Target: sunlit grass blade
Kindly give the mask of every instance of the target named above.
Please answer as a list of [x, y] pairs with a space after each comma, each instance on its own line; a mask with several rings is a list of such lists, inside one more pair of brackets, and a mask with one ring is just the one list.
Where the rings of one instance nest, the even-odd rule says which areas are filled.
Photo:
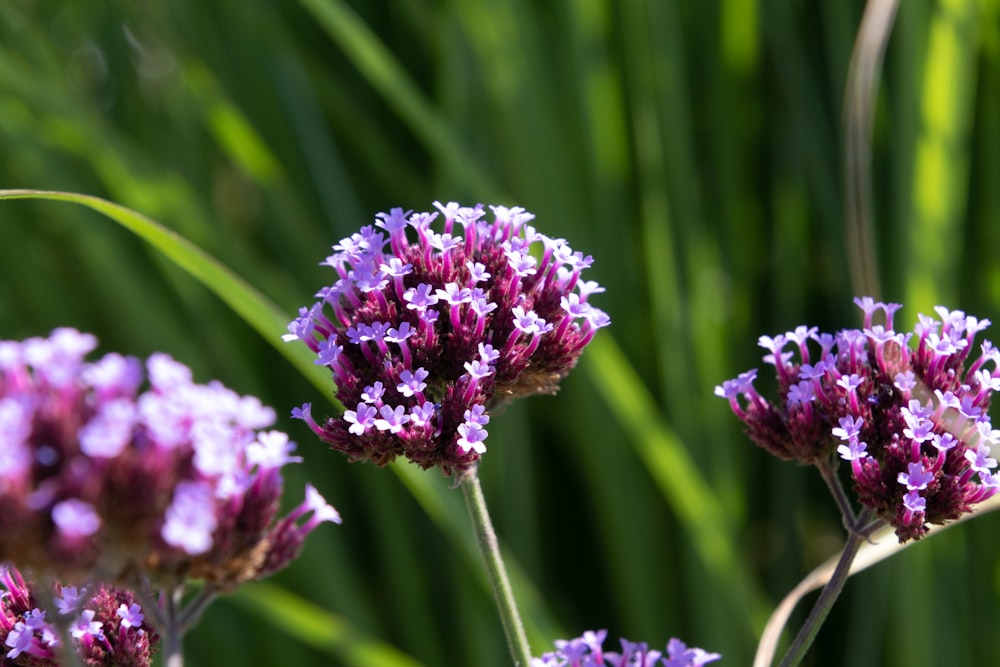
[[932, 12], [925, 58], [920, 65], [922, 72], [918, 103], [920, 130], [915, 142], [914, 160], [911, 166], [911, 197], [905, 241], [910, 259], [905, 266], [906, 305], [925, 313], [937, 304], [955, 301], [959, 282], [948, 279], [960, 270], [964, 218], [966, 210], [970, 164], [969, 139], [974, 98], [977, 58], [976, 37], [982, 3], [965, 0], [938, 7]]
[[70, 202], [92, 209], [110, 218], [146, 241], [213, 292], [256, 331], [268, 341], [320, 390], [328, 394], [331, 380], [321, 369], [313, 363], [312, 355], [303, 345], [286, 345], [280, 340], [290, 318], [259, 292], [212, 257], [183, 237], [145, 216], [128, 208], [94, 196], [64, 192], [28, 190], [0, 190], [0, 200], [29, 199]]
[[368, 637], [357, 631], [347, 619], [332, 613], [284, 589], [265, 582], [256, 582], [245, 586], [229, 599], [235, 604], [261, 617], [268, 625], [285, 633], [296, 640], [320, 650], [339, 660], [341, 664], [351, 667], [422, 667], [420, 662], [391, 646]]

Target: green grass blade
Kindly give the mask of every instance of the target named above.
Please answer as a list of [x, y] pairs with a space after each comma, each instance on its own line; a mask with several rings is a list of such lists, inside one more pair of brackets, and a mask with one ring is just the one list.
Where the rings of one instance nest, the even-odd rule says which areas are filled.
[[336, 658], [349, 667], [421, 667], [421, 663], [395, 648], [359, 633], [347, 619], [332, 613], [280, 587], [264, 582], [256, 582], [243, 586], [229, 599], [235, 604], [259, 616], [270, 625], [286, 633], [298, 641], [316, 648]]
[[473, 192], [496, 193], [501, 191], [471, 158], [471, 154], [453, 134], [450, 129], [406, 73], [395, 56], [347, 4], [338, 0], [300, 0], [301, 4], [312, 14], [319, 24], [339, 46], [388, 104], [434, 154], [450, 176], [472, 188]]
[[0, 200], [28, 199], [70, 202], [90, 208], [110, 218], [149, 243], [211, 290], [284, 356], [321, 391], [328, 394], [331, 381], [325, 372], [313, 363], [312, 355], [305, 346], [283, 344], [281, 337], [290, 318], [260, 293], [216, 260], [183, 237], [145, 216], [125, 207], [94, 196], [63, 192], [28, 190], [0, 190]]

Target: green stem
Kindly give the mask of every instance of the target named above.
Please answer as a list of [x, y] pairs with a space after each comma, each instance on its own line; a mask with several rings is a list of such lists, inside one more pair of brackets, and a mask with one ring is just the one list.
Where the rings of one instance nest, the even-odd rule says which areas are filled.
[[837, 475], [836, 466], [836, 459], [832, 457], [817, 464], [818, 469], [829, 489], [841, 513], [845, 529], [849, 531], [856, 531], [858, 526], [854, 511]]
[[487, 573], [503, 626], [507, 642], [515, 667], [528, 667], [531, 660], [531, 652], [503, 562], [495, 532], [489, 515], [476, 468], [474, 467], [464, 474], [460, 482], [469, 512], [475, 527], [478, 545], [485, 561]]
[[[813, 642], [821, 626], [827, 617], [850, 575], [850, 567], [860, 548], [866, 538], [854, 530], [849, 530], [847, 540], [833, 574], [817, 600], [807, 619], [778, 667], [794, 667], [800, 663]], [[871, 518], [871, 511], [866, 509], [861, 512], [856, 525], [865, 525]]]
[[132, 588], [136, 597], [142, 605], [148, 622], [159, 631], [163, 646], [163, 667], [183, 667], [183, 637], [190, 628], [194, 626], [207, 606], [217, 597], [217, 591], [206, 584], [184, 605], [185, 587], [181, 584], [163, 589], [158, 597], [162, 602], [162, 608], [147, 579], [134, 582]]
[[178, 607], [182, 599], [183, 593], [182, 587], [178, 587], [172, 591], [168, 591], [164, 596], [164, 602], [166, 606], [166, 614], [167, 626], [165, 634], [164, 661], [165, 667], [183, 667], [184, 663], [182, 645], [184, 630], [179, 618], [179, 611]]

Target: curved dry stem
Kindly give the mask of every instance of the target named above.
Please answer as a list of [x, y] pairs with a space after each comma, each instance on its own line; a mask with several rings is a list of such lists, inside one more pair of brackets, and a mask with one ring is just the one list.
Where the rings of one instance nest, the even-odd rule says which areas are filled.
[[885, 50], [899, 5], [899, 0], [868, 0], [850, 61], [845, 99], [845, 137], [846, 147], [845, 164], [846, 232], [853, 293], [879, 298], [880, 289], [874, 245], [870, 174], [872, 129], [877, 91]]
[[[753, 667], [769, 667], [773, 662], [782, 633], [788, 622], [793, 610], [806, 595], [826, 585], [830, 580], [842, 556], [838, 553], [810, 572], [795, 588], [790, 591], [774, 610], [766, 625], [757, 648]], [[913, 545], [915, 540], [900, 544], [893, 534], [893, 528], [875, 519], [862, 527], [860, 537], [866, 538], [851, 564], [849, 574], [855, 574]], [[921, 541], [931, 538], [946, 529], [990, 512], [1000, 509], [1000, 495], [996, 495], [975, 506], [974, 511], [949, 524], [931, 526], [929, 531]]]

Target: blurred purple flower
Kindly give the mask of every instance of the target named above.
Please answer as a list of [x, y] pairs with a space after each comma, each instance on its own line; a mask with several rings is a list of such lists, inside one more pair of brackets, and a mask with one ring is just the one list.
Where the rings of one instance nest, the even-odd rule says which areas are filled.
[[720, 654], [707, 652], [699, 648], [688, 648], [686, 644], [675, 638], [670, 639], [664, 651], [650, 649], [646, 643], [635, 643], [624, 639], [620, 640], [622, 648], [620, 652], [605, 652], [602, 647], [607, 634], [606, 630], [586, 631], [581, 637], [570, 640], [555, 640], [554, 645], [557, 649], [532, 660], [531, 667], [699, 667], [722, 658]]
[[[55, 587], [55, 599], [59, 615], [69, 616], [68, 635], [82, 663], [91, 667], [147, 667], [153, 663], [151, 656], [160, 640], [156, 630], [143, 623], [144, 617], [131, 592], [125, 589], [102, 585], [95, 585], [95, 593], [80, 592], [76, 587]], [[4, 664], [31, 667], [56, 667], [59, 663], [57, 653], [60, 640], [56, 626], [46, 618], [46, 612], [39, 608], [36, 601], [40, 596], [16, 568], [2, 567], [0, 573], [0, 644], [6, 648]]]
[[[134, 585], [138, 577], [167, 578], [176, 586], [178, 576], [205, 580], [214, 590], [227, 590], [287, 565], [315, 523], [277, 520], [283, 485], [280, 468], [298, 458], [291, 456], [294, 446], [283, 432], [260, 430], [274, 423], [274, 412], [252, 397], [241, 397], [217, 382], [195, 385], [190, 369], [163, 354], [153, 354], [146, 364], [150, 387], [142, 392], [143, 364], [137, 359], [111, 354], [91, 363], [84, 357], [98, 345], [94, 336], [59, 328], [50, 337], [0, 342], [0, 500], [5, 510], [0, 516], [0, 560], [61, 581], [88, 581], [93, 576], [113, 584]], [[298, 518], [308, 511], [327, 520], [340, 520], [336, 513], [314, 495], [291, 514]]]

